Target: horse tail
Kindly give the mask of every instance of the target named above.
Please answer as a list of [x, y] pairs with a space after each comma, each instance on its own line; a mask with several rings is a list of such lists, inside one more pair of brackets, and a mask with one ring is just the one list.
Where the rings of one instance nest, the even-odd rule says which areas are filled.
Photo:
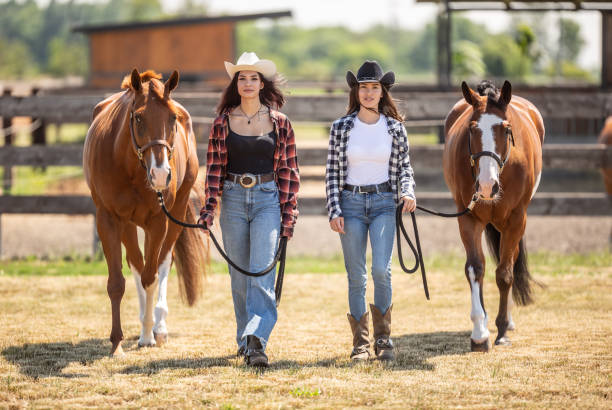
[[[519, 245], [519, 252], [513, 268], [513, 276], [512, 295], [515, 302], [519, 305], [528, 305], [533, 303], [532, 292], [533, 294], [532, 283], [538, 284], [531, 275], [528, 268], [528, 257], [524, 238], [521, 238]], [[491, 224], [487, 224], [485, 231], [488, 245], [496, 264], [499, 263], [500, 255], [500, 249], [501, 233]]]
[[[209, 246], [201, 229], [183, 228], [174, 246], [174, 258], [179, 279], [179, 287], [182, 295], [190, 306], [195, 304], [202, 292], [202, 286], [203, 278], [209, 266]], [[191, 223], [196, 223], [199, 216], [199, 208], [196, 208], [201, 201], [201, 198], [193, 198], [194, 192], [197, 197], [197, 191], [192, 187], [191, 195], [186, 212], [186, 222]]]

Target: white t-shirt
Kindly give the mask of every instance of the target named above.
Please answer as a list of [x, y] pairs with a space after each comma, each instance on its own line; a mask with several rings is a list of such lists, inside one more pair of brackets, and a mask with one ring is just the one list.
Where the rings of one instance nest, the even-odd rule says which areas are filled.
[[356, 116], [354, 122], [354, 127], [350, 130], [346, 153], [347, 155], [348, 165], [346, 183], [353, 185], [364, 185], [379, 184], [389, 180], [389, 162], [392, 146], [392, 138], [388, 131], [386, 117], [381, 114], [378, 121], [374, 124], [368, 124], [361, 121]]

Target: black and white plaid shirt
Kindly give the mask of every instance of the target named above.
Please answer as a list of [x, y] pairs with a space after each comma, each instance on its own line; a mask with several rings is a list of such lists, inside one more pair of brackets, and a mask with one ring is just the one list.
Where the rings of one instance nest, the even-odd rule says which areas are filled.
[[[350, 132], [353, 127], [357, 111], [335, 121], [331, 126], [326, 171], [326, 189], [328, 216], [330, 220], [343, 215], [340, 205], [340, 193], [343, 189], [347, 175], [348, 162], [346, 152]], [[392, 147], [389, 162], [389, 179], [396, 203], [399, 203], [400, 198], [406, 196], [415, 198], [414, 190], [415, 186], [412, 167], [409, 158], [409, 147], [405, 128], [401, 122], [391, 117], [386, 117], [388, 131], [392, 138]]]

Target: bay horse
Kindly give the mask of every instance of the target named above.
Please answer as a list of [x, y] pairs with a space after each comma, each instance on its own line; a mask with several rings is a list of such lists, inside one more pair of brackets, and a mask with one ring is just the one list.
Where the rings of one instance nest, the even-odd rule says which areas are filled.
[[485, 262], [481, 241], [484, 230], [490, 248], [497, 263], [496, 280], [500, 295], [499, 309], [495, 322], [498, 330], [495, 345], [510, 345], [507, 331], [515, 328], [511, 317], [512, 299], [521, 306], [532, 303], [532, 278], [528, 270], [526, 249], [523, 237], [527, 218], [527, 208], [539, 185], [542, 168], [542, 146], [545, 131], [542, 118], [536, 107], [526, 99], [512, 95], [510, 83], [506, 80], [500, 92], [491, 82], [483, 81], [475, 92], [463, 81], [462, 85], [463, 99], [457, 102], [447, 116], [445, 123], [445, 142], [443, 156], [444, 177], [459, 211], [473, 205], [472, 211], [458, 218], [461, 239], [466, 252], [465, 273], [471, 289], [471, 319], [474, 325], [471, 337], [471, 351], [486, 351], [490, 349], [489, 332], [487, 326], [488, 316], [484, 308], [483, 285]]
[[[165, 83], [160, 82], [161, 75], [148, 71], [140, 73], [135, 69], [123, 79], [122, 91], [111, 96], [96, 105], [93, 112], [93, 121], [86, 136], [83, 155], [83, 169], [96, 209], [96, 223], [108, 269], [107, 291], [112, 307], [111, 356], [124, 355], [121, 345], [123, 338], [120, 316], [120, 306], [125, 287], [125, 280], [122, 273], [122, 243], [126, 250], [126, 260], [135, 280], [139, 298], [141, 330], [138, 346], [159, 346], [167, 341], [166, 317], [168, 312], [166, 297], [167, 279], [173, 260], [176, 261], [180, 287], [190, 306], [194, 304], [200, 292], [202, 274], [207, 256], [203, 234], [197, 230], [184, 230], [179, 226], [168, 221], [157, 200], [156, 191], [162, 191], [166, 206], [175, 217], [195, 222], [199, 213], [189, 197], [202, 198], [194, 189], [199, 165], [190, 115], [180, 104], [172, 100], [170, 94], [178, 86], [179, 76], [175, 70]], [[137, 225], [145, 231], [144, 259], [138, 243]]]

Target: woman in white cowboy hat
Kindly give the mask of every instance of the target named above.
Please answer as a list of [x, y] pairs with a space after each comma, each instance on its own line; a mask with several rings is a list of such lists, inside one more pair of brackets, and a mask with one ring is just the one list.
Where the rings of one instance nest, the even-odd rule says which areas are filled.
[[408, 154], [408, 143], [403, 121], [389, 92], [395, 78], [393, 71], [384, 74], [377, 61], [366, 61], [359, 69], [356, 76], [349, 71], [346, 78], [350, 89], [348, 113], [334, 122], [331, 128], [326, 173], [327, 205], [331, 230], [339, 232], [348, 276], [349, 321], [353, 335], [353, 347], [351, 358], [355, 360], [365, 360], [370, 357], [369, 322], [365, 296], [367, 279], [366, 258], [366, 246], [369, 233], [372, 252], [372, 276], [374, 280], [374, 304], [369, 304], [372, 314], [376, 357], [382, 360], [394, 360], [393, 346], [390, 336], [392, 302], [391, 271], [391, 260], [395, 231], [395, 207], [402, 202], [404, 212], [414, 211], [416, 207], [413, 173]]
[[[288, 118], [278, 111], [284, 104], [284, 96], [274, 82], [277, 76], [275, 63], [268, 60], [260, 60], [254, 52], [244, 52], [235, 64], [225, 62], [226, 70], [231, 80], [224, 92], [217, 109], [218, 116], [213, 123], [208, 142], [205, 204], [201, 210], [200, 222], [210, 227], [213, 222], [218, 196], [222, 197], [220, 222], [225, 250], [232, 261], [244, 269], [254, 272], [261, 271], [271, 263], [275, 254], [279, 236], [291, 238], [297, 217], [297, 195], [299, 187], [299, 176], [294, 133]], [[248, 277], [230, 267], [231, 284], [237, 328], [238, 355], [244, 355], [247, 365], [268, 367], [268, 360], [265, 349], [277, 317], [274, 287], [275, 269], [260, 277]]]

